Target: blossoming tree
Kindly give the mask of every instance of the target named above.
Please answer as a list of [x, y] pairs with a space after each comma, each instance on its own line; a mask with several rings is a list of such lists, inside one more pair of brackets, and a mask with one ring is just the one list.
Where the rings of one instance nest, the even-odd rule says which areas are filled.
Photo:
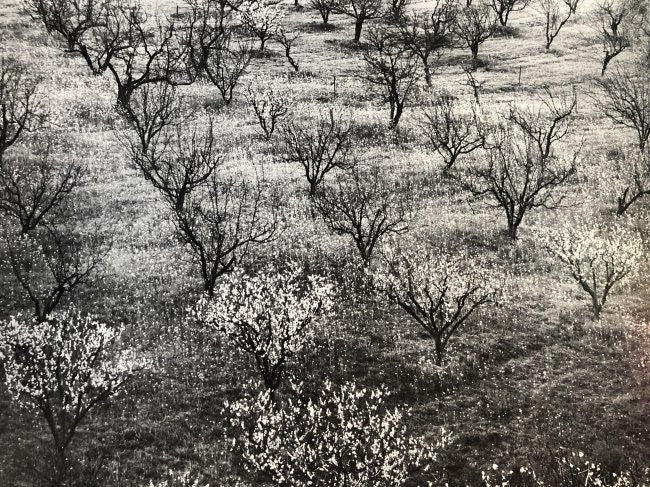
[[644, 246], [639, 234], [620, 223], [609, 227], [604, 225], [591, 223], [578, 225], [566, 225], [560, 228], [542, 233], [539, 237], [544, 248], [554, 257], [567, 267], [572, 276], [591, 299], [594, 318], [598, 319], [613, 288], [623, 285], [628, 282], [638, 273], [640, 263], [644, 255]]
[[299, 487], [305, 486], [335, 486], [352, 485], [362, 487], [383, 487], [403, 485], [407, 477], [409, 467], [428, 467], [428, 463], [435, 457], [433, 448], [421, 440], [408, 436], [404, 422], [404, 414], [398, 409], [388, 409], [385, 403], [388, 394], [385, 388], [368, 390], [349, 382], [338, 387], [326, 380], [319, 393], [312, 397], [304, 393], [300, 385], [293, 385], [292, 397], [282, 409], [272, 401], [268, 392], [227, 405], [236, 445], [240, 449], [248, 467], [267, 474], [275, 485]]
[[326, 311], [332, 306], [332, 286], [317, 276], [309, 276], [304, 280], [302, 270], [297, 267], [286, 271], [269, 269], [254, 276], [247, 276], [240, 270], [226, 276], [216, 289], [212, 301], [202, 300], [197, 307], [197, 317], [208, 327], [226, 338], [238, 349], [251, 355], [262, 378], [265, 388], [273, 392], [280, 386], [286, 368], [291, 358], [305, 346], [309, 337], [308, 328], [318, 314]]
[[52, 480], [53, 485], [62, 485], [66, 477], [69, 463], [68, 448], [80, 424], [93, 408], [121, 391], [129, 377], [144, 364], [132, 350], [115, 351], [114, 347], [123, 330], [100, 322], [93, 317], [71, 308], [64, 311], [53, 313], [44, 321], [15, 316], [0, 325], [0, 360], [4, 365], [6, 386], [13, 399], [22, 407], [38, 410], [45, 420], [52, 435], [56, 454], [56, 465]]
[[464, 252], [451, 255], [445, 252], [408, 252], [400, 250], [398, 246], [387, 246], [380, 261], [371, 270], [376, 289], [398, 305], [430, 334], [434, 341], [436, 364], [442, 365], [445, 349], [450, 338], [468, 319], [478, 308], [495, 301], [500, 285], [499, 280], [477, 260]]

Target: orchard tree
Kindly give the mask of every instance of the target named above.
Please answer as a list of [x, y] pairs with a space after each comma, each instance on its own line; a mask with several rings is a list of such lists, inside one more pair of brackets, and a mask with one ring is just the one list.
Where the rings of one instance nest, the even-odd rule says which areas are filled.
[[111, 238], [97, 230], [87, 229], [79, 233], [73, 226], [79, 222], [70, 221], [65, 224], [42, 226], [35, 231], [17, 236], [5, 236], [4, 241], [5, 247], [3, 256], [23, 292], [25, 298], [32, 305], [35, 319], [40, 322], [45, 321], [50, 314], [54, 312], [66, 295], [71, 295], [79, 285], [89, 280], [93, 273], [104, 260], [111, 247]]
[[532, 0], [490, 0], [489, 6], [495, 12], [502, 27], [506, 27], [509, 17], [512, 12], [520, 11], [526, 8], [530, 4]]
[[604, 96], [597, 94], [592, 97], [597, 105], [606, 116], [616, 123], [635, 130], [637, 134], [639, 150], [643, 152], [650, 136], [650, 72], [642, 69], [637, 73], [617, 71], [614, 75], [596, 81], [597, 86], [602, 90]]
[[0, 171], [3, 167], [4, 153], [27, 132], [31, 132], [40, 126], [44, 118], [44, 114], [40, 109], [37, 97], [37, 90], [40, 82], [38, 78], [29, 77], [26, 68], [18, 62], [12, 59], [0, 57]]
[[189, 68], [189, 47], [178, 34], [186, 29], [178, 28], [172, 20], [163, 20], [147, 15], [139, 4], [130, 4], [120, 0], [111, 1], [95, 0], [26, 0], [25, 9], [32, 18], [41, 22], [49, 33], [60, 42], [62, 49], [80, 56], [94, 75], [110, 74], [116, 86], [118, 106], [126, 107], [134, 90], [145, 84], [164, 82], [174, 84], [190, 84], [194, 79]]
[[282, 118], [286, 116], [293, 103], [291, 95], [285, 90], [274, 88], [272, 85], [273, 81], [269, 79], [263, 79], [259, 78], [255, 83], [249, 85], [246, 96], [247, 101], [254, 114], [261, 129], [265, 140], [269, 141], [273, 135]]
[[550, 230], [541, 234], [539, 240], [547, 251], [555, 258], [565, 265], [575, 280], [590, 297], [594, 319], [598, 320], [610, 294], [615, 287], [621, 287], [632, 279], [638, 272], [645, 254], [643, 242], [639, 234], [620, 223], [610, 226], [589, 222], [589, 223], [566, 225], [562, 228]]
[[291, 397], [283, 407], [279, 407], [267, 391], [226, 405], [230, 415], [230, 432], [235, 446], [249, 469], [267, 475], [274, 485], [285, 487], [331, 486], [388, 487], [403, 485], [414, 469], [426, 469], [436, 456], [436, 450], [444, 447], [444, 436], [434, 447], [422, 439], [413, 437], [408, 434], [403, 413], [398, 409], [389, 409], [386, 403], [389, 395], [385, 388], [369, 390], [359, 387], [351, 382], [338, 386], [326, 380], [315, 395], [306, 393], [300, 384], [293, 384]]
[[437, 0], [433, 10], [425, 14], [414, 13], [406, 17], [396, 26], [399, 30], [399, 40], [409, 52], [421, 61], [424, 72], [425, 80], [428, 86], [432, 85], [431, 70], [431, 64], [441, 56], [443, 50], [452, 46], [452, 31], [456, 10], [455, 3], [451, 0]]
[[650, 154], [647, 149], [643, 152], [633, 149], [623, 151], [621, 159], [614, 168], [614, 173], [612, 179], [620, 181], [621, 185], [620, 193], [617, 199], [617, 208], [616, 212], [617, 216], [621, 216], [636, 202], [645, 196], [650, 195]]
[[536, 208], [556, 209], [560, 206], [564, 198], [565, 194], [558, 194], [558, 188], [569, 182], [576, 172], [579, 153], [579, 148], [569, 158], [559, 155], [556, 147], [569, 133], [571, 118], [576, 105], [576, 99], [559, 101], [551, 95], [550, 100], [544, 102], [544, 108], [536, 112], [512, 107], [505, 124], [498, 130], [497, 141], [488, 148], [486, 161], [475, 161], [467, 166], [466, 170], [458, 176], [462, 185], [476, 197], [489, 196], [505, 212], [509, 237], [513, 239], [517, 238], [517, 231], [526, 213]]
[[191, 192], [187, 202], [181, 209], [172, 209], [172, 218], [176, 228], [176, 236], [189, 256], [198, 268], [203, 282], [203, 289], [210, 297], [214, 295], [216, 285], [219, 278], [232, 270], [246, 258], [252, 246], [262, 245], [274, 239], [280, 225], [282, 201], [278, 189], [262, 180], [251, 180], [245, 176], [225, 175], [217, 171], [212, 174], [206, 183]]
[[6, 386], [13, 400], [25, 408], [38, 411], [47, 424], [52, 437], [56, 454], [55, 467], [51, 473], [51, 486], [69, 485], [69, 447], [79, 427], [91, 410], [123, 390], [127, 380], [144, 365], [144, 361], [131, 350], [121, 350], [117, 347], [123, 328], [103, 324], [94, 317], [71, 308], [47, 316], [44, 320], [26, 319], [18, 314], [0, 325], [0, 359], [3, 365]]
[[564, 26], [570, 19], [575, 12], [579, 0], [537, 0], [539, 8], [545, 17], [545, 34], [546, 42], [545, 46], [548, 51], [553, 41], [557, 37]]
[[479, 120], [476, 107], [470, 106], [470, 113], [463, 113], [457, 103], [451, 95], [446, 94], [437, 97], [430, 106], [424, 109], [420, 121], [420, 128], [422, 135], [426, 138], [428, 145], [442, 157], [446, 171], [453, 167], [459, 157], [466, 155], [485, 147], [486, 136]]
[[260, 41], [260, 52], [263, 52], [267, 41], [274, 38], [277, 34], [282, 22], [283, 13], [277, 4], [267, 3], [263, 1], [253, 0], [249, 0], [238, 8], [238, 16], [239, 20], [243, 26], [247, 30]]
[[469, 48], [471, 53], [472, 67], [474, 68], [478, 67], [478, 55], [480, 45], [495, 34], [497, 27], [496, 19], [492, 10], [484, 3], [479, 5], [474, 5], [459, 9], [455, 16], [454, 23], [454, 33], [457, 38], [464, 46]]
[[218, 89], [222, 99], [226, 105], [230, 104], [235, 90], [250, 64], [253, 54], [253, 50], [248, 42], [240, 40], [233, 40], [231, 35], [227, 33], [219, 45], [211, 51], [211, 55], [207, 58], [204, 71], [206, 77]]
[[292, 49], [297, 41], [300, 37], [300, 34], [296, 33], [291, 33], [281, 28], [280, 28], [276, 37], [276, 40], [282, 47], [284, 49], [285, 57], [296, 73], [299, 69], [298, 61], [293, 57], [292, 53]]
[[313, 199], [314, 206], [332, 232], [351, 237], [364, 264], [368, 264], [379, 241], [387, 235], [405, 233], [408, 228], [408, 220], [413, 208], [412, 199], [412, 189], [408, 183], [392, 183], [379, 173], [377, 168], [365, 170], [356, 165], [339, 178], [334, 184], [324, 185], [316, 193]]
[[332, 13], [336, 13], [339, 6], [339, 0], [309, 0], [309, 7], [317, 11], [321, 17], [323, 26], [327, 26], [329, 21], [330, 16]]
[[390, 109], [390, 124], [392, 128], [396, 128], [401, 118], [405, 106], [413, 92], [419, 77], [419, 66], [417, 61], [410, 52], [400, 40], [398, 34], [388, 29], [372, 29], [368, 36], [367, 47], [363, 54], [366, 65], [366, 73], [363, 78], [373, 86], [377, 86], [382, 94], [384, 101], [388, 102]]
[[373, 283], [376, 289], [401, 308], [430, 335], [434, 342], [436, 365], [442, 365], [446, 348], [450, 339], [468, 320], [479, 308], [494, 302], [501, 285], [491, 272], [475, 257], [464, 252], [434, 251], [428, 252], [416, 250], [409, 252], [403, 251], [396, 245], [389, 245], [382, 253], [382, 257], [372, 269]]
[[383, 3], [382, 0], [343, 0], [336, 6], [336, 12], [346, 15], [353, 18], [355, 22], [354, 42], [358, 43], [360, 41], [363, 25], [365, 21], [381, 18], [384, 13]]
[[81, 183], [83, 171], [73, 155], [70, 155], [72, 148], [60, 143], [49, 133], [42, 137], [32, 138], [20, 147], [15, 146], [7, 152], [0, 166], [0, 213], [18, 226], [20, 233], [25, 234], [32, 232], [39, 226], [50, 224], [66, 216], [71, 194]]
[[353, 127], [349, 120], [344, 119], [341, 112], [336, 113], [333, 107], [326, 112], [320, 112], [318, 120], [311, 120], [300, 123], [293, 121], [288, 122], [283, 128], [282, 133], [284, 158], [286, 162], [301, 165], [308, 183], [310, 197], [314, 197], [327, 174], [336, 169], [348, 169], [352, 163], [350, 154], [352, 143], [352, 135]]
[[200, 302], [196, 311], [198, 320], [233, 344], [235, 348], [251, 356], [260, 375], [265, 388], [273, 394], [281, 384], [286, 370], [292, 359], [308, 342], [311, 335], [309, 328], [319, 315], [328, 312], [332, 305], [332, 286], [317, 276], [305, 276], [302, 269], [295, 267], [286, 270], [269, 268], [252, 276], [247, 276], [241, 271], [231, 273], [220, 282], [210, 300]]
[[213, 120], [208, 117], [207, 121], [195, 120], [181, 115], [181, 108], [173, 88], [165, 85], [150, 85], [139, 89], [130, 104], [125, 117], [132, 130], [123, 136], [122, 141], [130, 160], [131, 165], [139, 171], [165, 199], [174, 212], [182, 212], [192, 191], [207, 183], [211, 175], [222, 164], [222, 155], [217, 151], [213, 128]]
[[632, 43], [639, 26], [639, 19], [641, 12], [639, 5], [635, 0], [600, 0], [595, 11], [592, 15], [593, 26], [597, 33], [602, 45], [604, 54], [602, 65], [601, 76], [604, 76], [607, 68], [611, 60], [630, 47]]

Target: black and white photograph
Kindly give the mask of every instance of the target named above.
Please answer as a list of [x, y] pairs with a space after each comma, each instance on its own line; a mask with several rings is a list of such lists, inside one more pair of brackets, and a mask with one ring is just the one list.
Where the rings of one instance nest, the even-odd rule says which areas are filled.
[[0, 0], [0, 487], [650, 487], [650, 0]]

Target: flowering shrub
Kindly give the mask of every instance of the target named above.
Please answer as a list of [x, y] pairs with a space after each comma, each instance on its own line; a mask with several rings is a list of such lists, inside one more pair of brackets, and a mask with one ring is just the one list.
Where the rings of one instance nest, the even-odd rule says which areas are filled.
[[564, 456], [555, 459], [555, 463], [550, 469], [550, 473], [543, 476], [531, 467], [521, 467], [517, 470], [500, 471], [498, 465], [492, 464], [492, 471], [482, 472], [483, 486], [488, 487], [509, 487], [513, 485], [522, 486], [538, 487], [559, 485], [568, 486], [602, 487], [627, 487], [648, 485], [650, 472], [647, 468], [640, 473], [627, 470], [616, 473], [607, 473], [602, 466], [587, 459], [582, 452], [572, 452], [570, 456]]
[[266, 41], [275, 37], [281, 24], [283, 13], [279, 6], [274, 4], [267, 4], [262, 1], [253, 0], [247, 2], [239, 8], [238, 14], [238, 18], [242, 25], [253, 35], [260, 40], [260, 51], [264, 51]]
[[555, 230], [549, 230], [540, 234], [539, 239], [543, 247], [553, 256], [565, 265], [582, 289], [591, 296], [594, 318], [598, 319], [602, 310], [613, 287], [627, 283], [638, 273], [641, 260], [644, 255], [643, 243], [638, 232], [629, 229], [621, 223], [610, 226], [593, 224], [567, 225]]
[[[240, 449], [249, 468], [266, 473], [276, 485], [297, 487], [306, 486], [394, 486], [403, 485], [408, 476], [407, 467], [428, 467], [428, 463], [435, 458], [434, 450], [422, 441], [408, 436], [403, 421], [403, 413], [397, 409], [389, 410], [384, 403], [388, 394], [385, 388], [367, 390], [348, 382], [339, 387], [326, 380], [319, 394], [312, 398], [304, 394], [300, 385], [293, 385], [292, 396], [283, 407], [272, 400], [267, 390], [256, 396], [227, 405], [236, 445]], [[444, 438], [437, 446], [443, 446]]]
[[103, 401], [121, 391], [126, 381], [136, 369], [144, 365], [133, 350], [117, 352], [110, 350], [121, 335], [121, 328], [114, 328], [99, 322], [91, 315], [85, 315], [71, 307], [65, 311], [53, 313], [43, 321], [23, 319], [20, 315], [11, 318], [0, 326], [0, 361], [4, 363], [7, 389], [15, 401], [22, 406], [39, 410], [45, 419], [52, 434], [57, 455], [57, 478], [59, 482], [65, 477], [67, 464], [66, 451], [78, 426], [90, 410]]
[[500, 285], [496, 278], [480, 263], [465, 252], [460, 252], [450, 256], [448, 252], [405, 252], [395, 245], [390, 245], [383, 251], [383, 259], [371, 270], [375, 287], [404, 310], [431, 335], [435, 342], [436, 360], [438, 366], [442, 363], [445, 348], [450, 338], [463, 323], [480, 307], [495, 300]]
[[254, 357], [256, 367], [261, 374], [266, 388], [273, 391], [279, 387], [287, 363], [292, 356], [303, 348], [309, 339], [307, 328], [319, 313], [327, 311], [332, 306], [332, 287], [318, 276], [308, 276], [306, 280], [302, 278], [302, 269], [293, 268], [287, 271], [268, 270], [253, 276], [246, 276], [241, 270], [228, 275], [216, 289], [213, 300], [199, 302], [196, 310], [197, 318], [207, 326], [222, 335], [238, 348]]

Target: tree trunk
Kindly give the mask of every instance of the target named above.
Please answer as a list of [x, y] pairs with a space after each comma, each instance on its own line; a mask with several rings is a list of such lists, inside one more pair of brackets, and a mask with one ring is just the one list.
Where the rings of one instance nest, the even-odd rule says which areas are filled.
[[358, 18], [355, 23], [355, 27], [354, 42], [359, 42], [360, 40], [364, 19], [362, 18]]

